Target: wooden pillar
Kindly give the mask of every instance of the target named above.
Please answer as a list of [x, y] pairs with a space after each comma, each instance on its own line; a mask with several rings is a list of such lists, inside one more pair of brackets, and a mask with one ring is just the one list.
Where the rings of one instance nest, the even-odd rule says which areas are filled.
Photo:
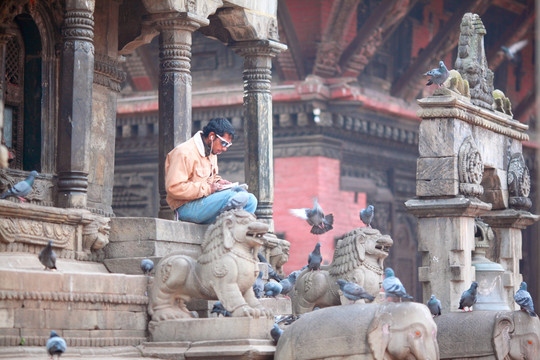
[[244, 87], [243, 105], [244, 109], [245, 155], [245, 178], [250, 190], [258, 199], [258, 206], [255, 213], [257, 218], [269, 224], [271, 232], [273, 229], [273, 158], [272, 104], [271, 87], [271, 66], [272, 58], [287, 48], [285, 45], [271, 40], [258, 40], [252, 41], [239, 42], [233, 45], [234, 51], [244, 58], [244, 69], [243, 73]]
[[165, 162], [167, 154], [177, 145], [191, 138], [192, 118], [192, 94], [191, 90], [192, 80], [190, 69], [191, 57], [192, 32], [196, 30], [202, 25], [207, 25], [208, 20], [199, 18], [187, 13], [168, 13], [164, 16], [158, 13], [155, 23], [160, 33], [160, 69], [159, 92], [158, 98], [159, 106], [159, 185], [160, 203], [159, 218], [173, 219], [173, 213], [166, 201], [165, 176]]
[[[10, 31], [8, 27], [4, 26], [0, 26], [0, 138], [3, 138], [4, 114], [5, 95], [6, 89], [7, 84], [4, 76], [6, 69], [5, 69], [7, 46], [8, 42], [14, 34]], [[6, 147], [2, 144], [0, 144], [0, 168], [8, 167], [8, 151]]]
[[63, 28], [64, 41], [61, 58], [59, 98], [58, 141], [57, 163], [58, 183], [58, 206], [68, 208], [73, 207], [82, 208], [87, 206], [87, 198], [89, 163], [90, 133], [92, 118], [92, 92], [94, 72], [94, 47], [93, 43], [94, 31], [94, 25], [93, 16], [95, 1], [91, 0], [67, 0]]

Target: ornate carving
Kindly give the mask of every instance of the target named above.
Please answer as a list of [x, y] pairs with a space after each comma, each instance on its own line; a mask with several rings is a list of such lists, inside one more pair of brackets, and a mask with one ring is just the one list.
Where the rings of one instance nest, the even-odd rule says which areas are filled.
[[484, 168], [481, 156], [472, 137], [470, 136], [463, 141], [458, 154], [458, 172], [460, 184], [460, 193], [461, 193], [467, 196], [478, 196], [483, 194], [483, 188], [480, 184], [482, 179]]
[[83, 227], [83, 249], [88, 250], [97, 250], [102, 248], [109, 243], [110, 225], [109, 227], [110, 218], [98, 216], [95, 216], [91, 222]]
[[447, 95], [451, 91], [458, 94], [470, 99], [470, 92], [468, 80], [464, 80], [459, 72], [453, 69], [448, 72], [449, 74], [448, 79], [444, 83], [444, 87], [439, 87], [434, 91], [434, 95]]
[[478, 14], [466, 13], [463, 17], [460, 27], [461, 31], [458, 48], [458, 57], [454, 66], [462, 76], [468, 81], [470, 88], [471, 101], [478, 106], [491, 110], [493, 102], [493, 72], [488, 68], [485, 53], [483, 36], [486, 34], [485, 28]]
[[505, 96], [505, 95], [501, 90], [497, 89], [496, 88], [493, 92], [494, 102], [494, 109], [497, 111], [502, 112], [512, 117], [513, 117], [512, 109], [512, 105], [509, 98]]
[[270, 233], [265, 236], [261, 251], [270, 264], [274, 269], [280, 276], [285, 277], [285, 273], [283, 270], [283, 265], [288, 261], [289, 257], [290, 244], [287, 240], [280, 239], [275, 235]]
[[94, 28], [93, 13], [90, 11], [79, 10], [70, 10], [66, 11], [65, 15], [63, 31], [64, 37], [66, 42], [74, 41], [75, 40], [79, 40], [92, 43], [94, 36]]
[[117, 61], [107, 56], [99, 54], [96, 54], [94, 61], [94, 83], [107, 87], [111, 90], [117, 92], [121, 91], [121, 84], [126, 78], [126, 73], [121, 70]]
[[293, 298], [293, 313], [300, 314], [311, 311], [315, 306], [324, 307], [348, 303], [339, 296], [339, 288], [335, 281], [339, 279], [355, 282], [363, 287], [369, 294], [378, 295], [383, 272], [383, 261], [388, 255], [389, 248], [394, 244], [389, 235], [382, 235], [379, 230], [364, 227], [355, 229], [351, 231], [338, 240], [334, 254], [332, 264], [325, 266], [321, 266], [321, 271], [312, 272], [307, 269], [300, 274], [297, 279]]
[[153, 323], [165, 320], [188, 318], [192, 316], [184, 303], [192, 298], [209, 299], [219, 300], [232, 315], [240, 317], [247, 316], [251, 317], [272, 316], [271, 311], [263, 307], [255, 296], [252, 287], [259, 272], [257, 254], [260, 247], [263, 243], [263, 236], [269, 230], [267, 225], [257, 221], [254, 215], [242, 210], [232, 210], [224, 213], [217, 218], [216, 222], [209, 227], [201, 246], [201, 254], [197, 260], [185, 255], [170, 255], [163, 258], [156, 267], [155, 277], [151, 293], [150, 311]]
[[22, 218], [0, 217], [0, 241], [5, 243], [22, 242], [32, 244], [45, 246], [49, 239], [53, 241], [55, 247], [65, 248], [74, 242], [76, 234], [74, 225], [60, 224]]
[[522, 153], [516, 153], [512, 154], [507, 173], [509, 197], [509, 206], [519, 210], [521, 209], [526, 210], [532, 206], [532, 202], [529, 198], [531, 183], [529, 170], [525, 163]]

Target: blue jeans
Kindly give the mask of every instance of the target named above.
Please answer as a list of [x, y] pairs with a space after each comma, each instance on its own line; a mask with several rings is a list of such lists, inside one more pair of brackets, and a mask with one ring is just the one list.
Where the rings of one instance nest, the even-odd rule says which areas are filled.
[[[181, 206], [175, 210], [179, 220], [184, 221], [202, 224], [206, 224], [213, 223], [222, 210], [227, 204], [231, 198], [239, 193], [231, 189], [221, 191], [216, 192], [208, 196], [191, 201]], [[249, 193], [249, 199], [243, 209], [251, 213], [254, 213], [257, 206], [257, 199], [253, 194]]]

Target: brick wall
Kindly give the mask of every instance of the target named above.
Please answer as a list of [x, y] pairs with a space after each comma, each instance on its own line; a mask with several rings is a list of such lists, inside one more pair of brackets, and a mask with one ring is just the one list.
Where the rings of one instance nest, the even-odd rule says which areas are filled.
[[[284, 267], [286, 273], [296, 270], [307, 264], [307, 258], [317, 242], [321, 242], [321, 250], [323, 257], [323, 262], [328, 263], [332, 261], [334, 246], [334, 238], [342, 235], [359, 226], [364, 226], [359, 219], [359, 210], [365, 207], [366, 198], [364, 193], [359, 193], [355, 199], [355, 192], [340, 191], [340, 160], [321, 157], [293, 157], [289, 158], [276, 158], [274, 164], [274, 220], [276, 233], [285, 233], [285, 239], [291, 243], [290, 256], [288, 263]], [[318, 197], [319, 202], [326, 214], [333, 213], [334, 217], [334, 229], [322, 235], [314, 235], [310, 233], [310, 227], [307, 222], [290, 214], [289, 209], [312, 207], [314, 197]]]

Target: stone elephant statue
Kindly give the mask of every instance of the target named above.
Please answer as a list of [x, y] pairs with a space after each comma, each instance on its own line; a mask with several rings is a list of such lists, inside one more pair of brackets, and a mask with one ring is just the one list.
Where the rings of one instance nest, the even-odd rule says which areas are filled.
[[438, 337], [441, 359], [520, 360], [527, 360], [540, 359], [540, 320], [536, 317], [532, 317], [522, 311], [474, 311], [469, 313], [453, 312], [434, 318], [439, 330]]
[[427, 307], [423, 304], [408, 302], [410, 303], [354, 304], [329, 307], [304, 314], [297, 320], [285, 329], [278, 342], [274, 359], [279, 360], [293, 359], [298, 360], [322, 359], [389, 360], [439, 360], [439, 351], [437, 341], [437, 327]]

